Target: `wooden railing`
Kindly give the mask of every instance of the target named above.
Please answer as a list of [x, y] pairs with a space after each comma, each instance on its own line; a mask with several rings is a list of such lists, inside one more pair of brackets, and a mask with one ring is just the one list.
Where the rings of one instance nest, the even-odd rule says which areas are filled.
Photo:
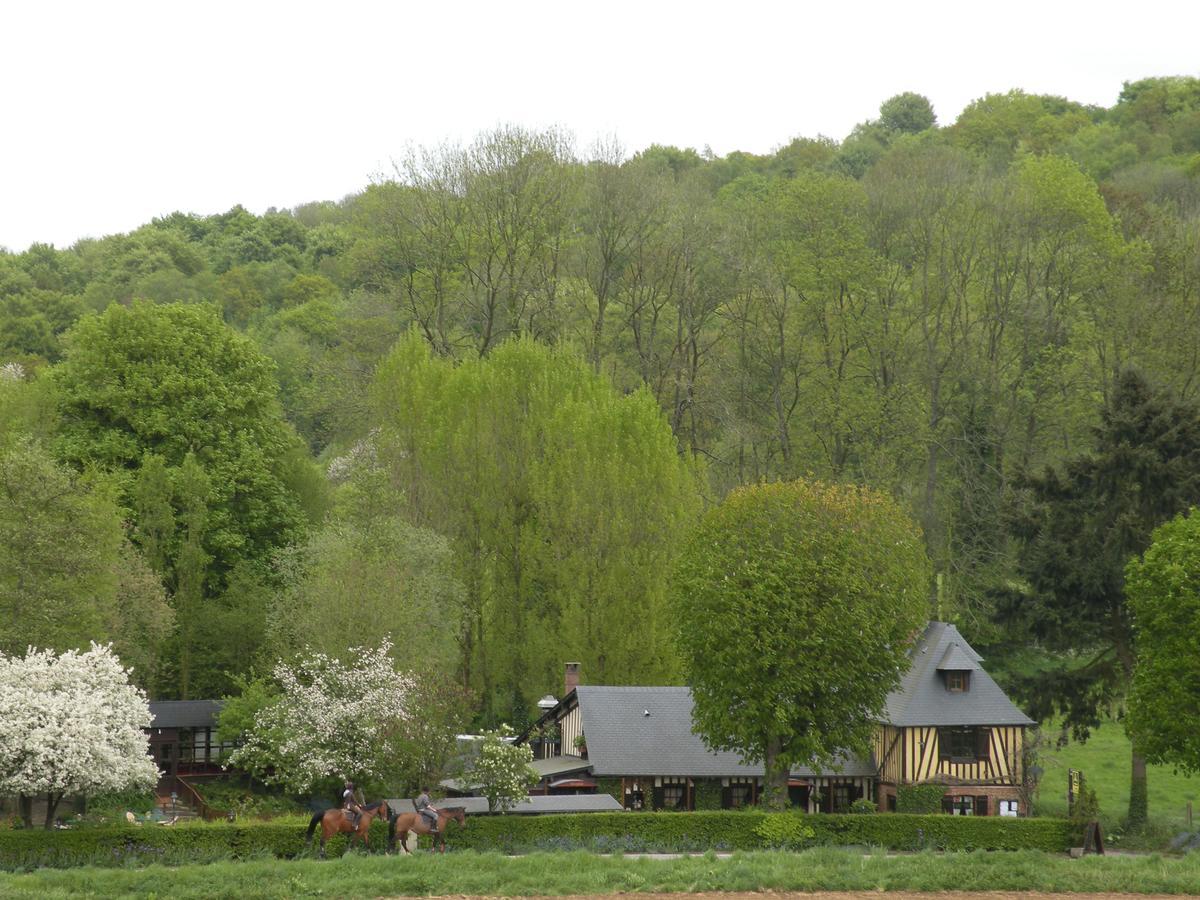
[[194, 786], [180, 776], [174, 775], [166, 779], [174, 788], [176, 793], [183, 802], [194, 809], [203, 820], [218, 820], [231, 818], [231, 813], [215, 808], [208, 804]]

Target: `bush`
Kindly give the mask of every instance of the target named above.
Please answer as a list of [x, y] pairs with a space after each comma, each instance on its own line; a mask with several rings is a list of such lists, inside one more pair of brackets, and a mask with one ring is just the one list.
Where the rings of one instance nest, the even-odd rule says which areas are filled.
[[[754, 810], [681, 813], [606, 813], [539, 816], [489, 816], [473, 818], [465, 830], [452, 825], [446, 834], [449, 848], [509, 852], [582, 849], [597, 852], [683, 852], [732, 849], [741, 850], [818, 845], [868, 845], [891, 849], [992, 850], [1034, 849], [1062, 853], [1076, 838], [1071, 822], [1059, 819], [890, 815], [841, 815], [763, 812]], [[292, 858], [316, 853], [304, 843], [306, 823], [299, 818], [288, 821], [245, 824], [201, 823], [163, 827], [107, 827], [51, 832], [39, 830], [0, 832], [0, 869], [9, 870], [83, 865], [118, 866], [161, 863], [170, 865], [261, 857]], [[371, 829], [370, 850], [381, 853], [386, 847], [386, 823], [374, 822]], [[330, 841], [328, 853], [335, 856], [345, 850], [344, 835]]]
[[942, 800], [945, 794], [945, 787], [941, 785], [902, 785], [897, 787], [897, 801], [896, 812], [900, 813], [921, 814], [936, 814], [942, 812]]
[[850, 807], [850, 812], [856, 814], [869, 814], [877, 812], [878, 808], [877, 804], [873, 801], [863, 798], [853, 801]]
[[[124, 866], [158, 863], [169, 865], [267, 857], [288, 858], [316, 854], [320, 836], [318, 830], [311, 848], [305, 846], [306, 825], [294, 818], [289, 824], [257, 823], [243, 826], [223, 823], [191, 823], [172, 826], [108, 826], [47, 832], [40, 829], [0, 832], [0, 870], [25, 870], [43, 867], [63, 868], [83, 865]], [[381, 853], [387, 845], [387, 824], [375, 821], [370, 830], [370, 850]], [[346, 850], [346, 835], [338, 835], [327, 843], [327, 855], [337, 856]]]
[[691, 852], [712, 850], [750, 850], [773, 846], [789, 826], [771, 823], [758, 830], [768, 817], [783, 816], [814, 832], [804, 843], [823, 845], [870, 845], [906, 851], [925, 848], [953, 850], [985, 849], [998, 850], [1037, 849], [1060, 853], [1073, 844], [1074, 828], [1067, 820], [988, 817], [923, 816], [892, 814], [874, 816], [790, 813], [770, 814], [756, 810], [679, 813], [603, 813], [526, 817], [476, 817], [464, 831], [452, 827], [447, 836], [448, 847], [522, 853], [542, 849], [580, 849], [608, 852]]

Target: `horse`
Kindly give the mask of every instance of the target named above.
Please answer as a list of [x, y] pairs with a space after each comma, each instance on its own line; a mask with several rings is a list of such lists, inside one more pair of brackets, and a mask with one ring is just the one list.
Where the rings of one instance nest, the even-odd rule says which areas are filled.
[[[416, 832], [418, 836], [432, 833], [427, 818], [418, 812], [395, 813], [389, 820], [389, 851], [394, 851], [397, 832], [399, 831], [401, 846], [406, 854], [411, 853], [407, 845], [407, 836], [410, 831]], [[445, 853], [445, 830], [447, 822], [454, 819], [460, 827], [465, 827], [465, 809], [461, 807], [446, 807], [438, 809], [437, 814], [438, 829], [433, 850], [436, 851], [440, 844], [440, 853]]]
[[389, 819], [391, 812], [385, 799], [378, 802], [363, 806], [357, 829], [352, 826], [349, 814], [343, 808], [334, 808], [316, 813], [311, 818], [306, 837], [306, 846], [311, 846], [314, 833], [318, 823], [322, 828], [319, 856], [325, 859], [325, 846], [330, 837], [342, 832], [352, 832], [347, 845], [347, 852], [351, 849], [356, 838], [361, 838], [364, 848], [369, 848], [369, 828], [374, 818], [379, 817]]

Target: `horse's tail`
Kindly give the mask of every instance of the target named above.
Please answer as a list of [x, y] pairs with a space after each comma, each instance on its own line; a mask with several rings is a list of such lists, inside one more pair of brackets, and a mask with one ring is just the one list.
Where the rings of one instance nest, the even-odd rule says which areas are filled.
[[306, 837], [306, 843], [311, 844], [314, 833], [318, 825], [322, 820], [326, 812], [322, 811], [313, 814], [308, 827]]
[[394, 850], [395, 842], [396, 823], [399, 817], [399, 813], [390, 813], [388, 817], [388, 843], [387, 845], [389, 852]]

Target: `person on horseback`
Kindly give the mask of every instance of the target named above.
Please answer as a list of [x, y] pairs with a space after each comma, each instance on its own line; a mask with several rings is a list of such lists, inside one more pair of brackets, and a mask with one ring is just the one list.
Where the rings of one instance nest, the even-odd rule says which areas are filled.
[[360, 790], [357, 790], [353, 782], [346, 779], [342, 796], [343, 808], [350, 820], [352, 828], [357, 830], [365, 799]]
[[438, 832], [438, 809], [432, 805], [427, 786], [422, 788], [419, 797], [414, 801], [414, 805], [420, 815], [425, 818], [429, 826], [431, 835], [436, 835]]

